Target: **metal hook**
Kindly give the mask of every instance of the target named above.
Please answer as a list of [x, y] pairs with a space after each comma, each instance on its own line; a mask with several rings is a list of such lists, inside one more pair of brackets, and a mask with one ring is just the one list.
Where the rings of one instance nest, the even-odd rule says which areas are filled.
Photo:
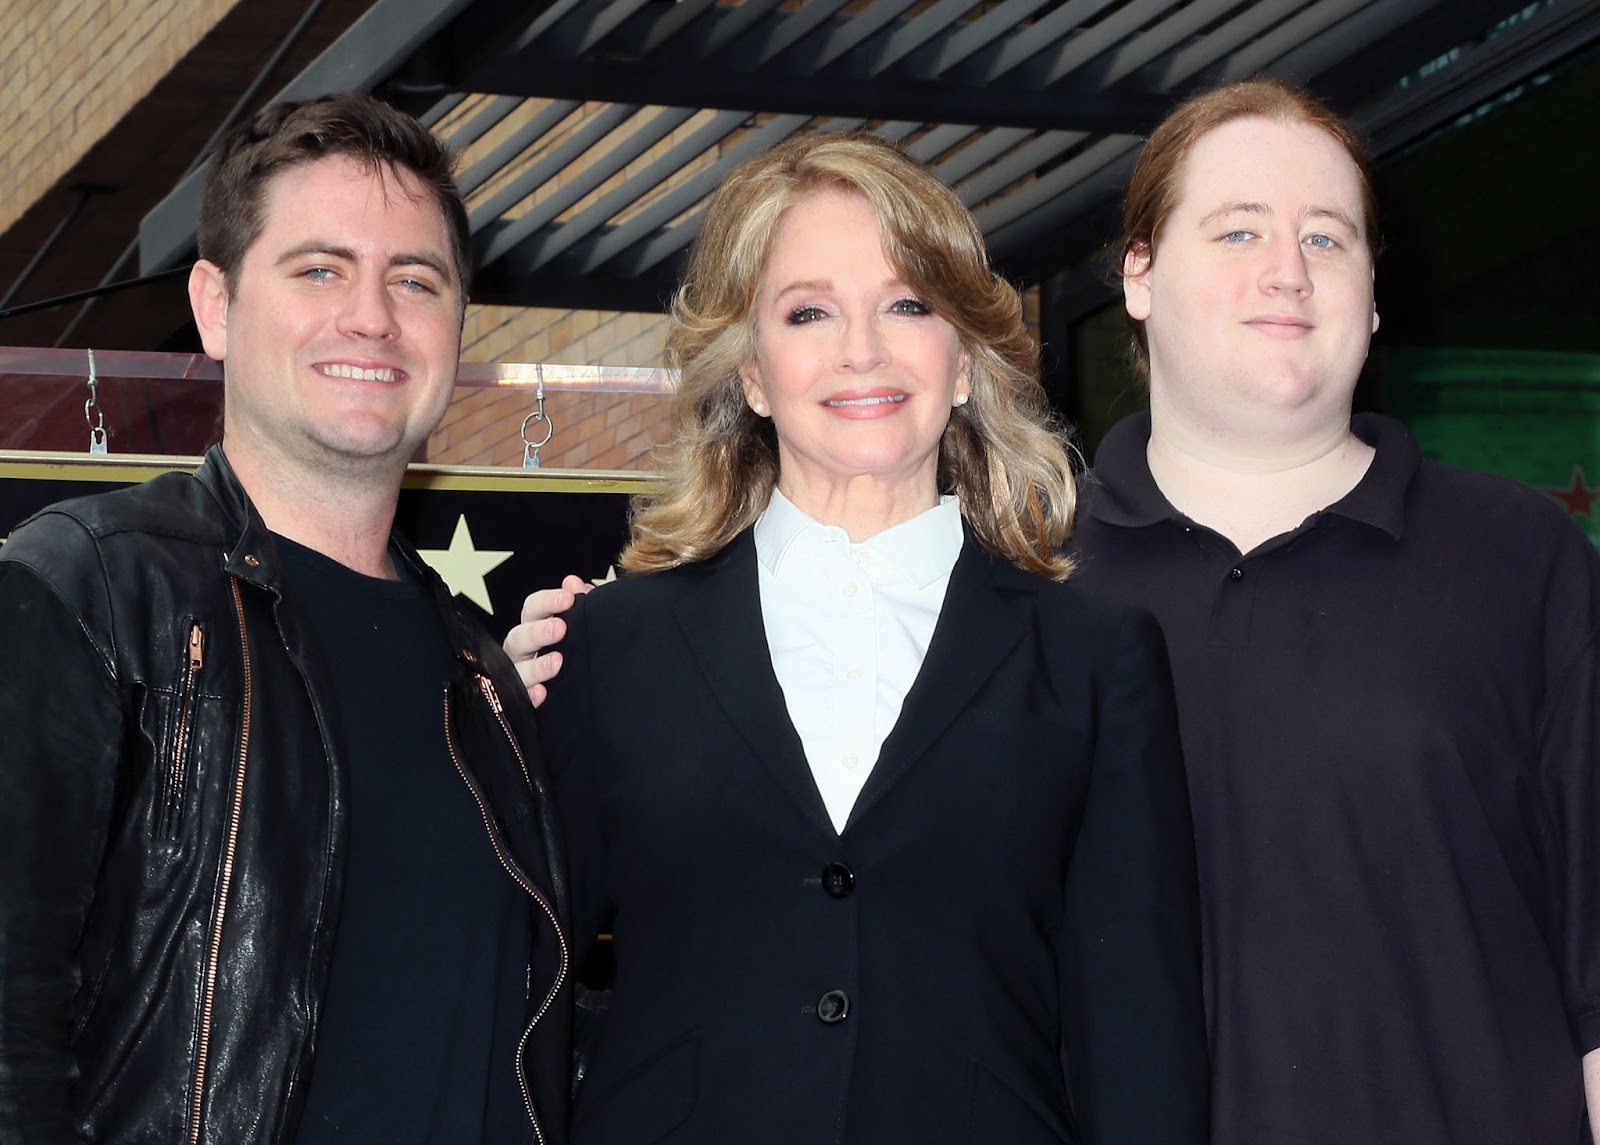
[[107, 438], [103, 415], [98, 399], [98, 382], [94, 351], [91, 347], [87, 352], [88, 358], [88, 374], [87, 383], [89, 395], [85, 402], [84, 411], [85, 420], [90, 430], [89, 455], [104, 455], [108, 453]]
[[[521, 436], [524, 443], [523, 468], [537, 468], [541, 466], [540, 452], [543, 446], [547, 445], [553, 436], [553, 423], [544, 410], [545, 397], [542, 373], [542, 364], [536, 364], [536, 408], [525, 417], [521, 424]], [[543, 436], [536, 440], [531, 439], [529, 435], [529, 425], [541, 421], [544, 427]]]

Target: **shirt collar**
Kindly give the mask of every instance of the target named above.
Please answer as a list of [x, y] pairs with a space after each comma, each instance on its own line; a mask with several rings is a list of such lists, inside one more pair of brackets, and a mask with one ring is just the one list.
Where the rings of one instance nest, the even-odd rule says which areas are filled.
[[[942, 496], [939, 504], [852, 547], [869, 549], [916, 586], [923, 589], [951, 573], [965, 540], [957, 497]], [[832, 534], [849, 545], [844, 529], [819, 523], [802, 511], [775, 488], [768, 505], [756, 522], [753, 531], [758, 559], [768, 571], [776, 576], [804, 536], [821, 540]]]
[[[1164, 497], [1150, 472], [1146, 452], [1150, 434], [1150, 418], [1147, 411], [1125, 417], [1108, 432], [1096, 454], [1094, 467], [1081, 481], [1081, 511], [1110, 525], [1139, 528], [1165, 521], [1188, 521]], [[1364, 413], [1352, 417], [1352, 432], [1376, 451], [1368, 471], [1351, 491], [1324, 511], [1375, 527], [1398, 539], [1404, 531], [1405, 494], [1420, 463], [1420, 451], [1408, 430], [1396, 420], [1376, 414]]]

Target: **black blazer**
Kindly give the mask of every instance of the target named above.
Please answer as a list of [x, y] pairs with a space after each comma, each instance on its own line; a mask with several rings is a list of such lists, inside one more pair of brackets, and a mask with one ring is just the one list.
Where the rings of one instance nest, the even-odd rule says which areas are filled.
[[1193, 840], [1164, 643], [1151, 617], [1024, 573], [966, 540], [922, 669], [842, 834], [832, 826], [789, 718], [764, 639], [753, 537], [748, 530], [711, 561], [600, 587], [571, 613], [564, 667], [541, 714], [569, 840], [579, 947], [610, 921], [615, 933], [616, 987], [574, 1110], [573, 1145], [982, 1142], [1006, 1145], [1199, 1143], [1206, 1139], [1207, 1079]]

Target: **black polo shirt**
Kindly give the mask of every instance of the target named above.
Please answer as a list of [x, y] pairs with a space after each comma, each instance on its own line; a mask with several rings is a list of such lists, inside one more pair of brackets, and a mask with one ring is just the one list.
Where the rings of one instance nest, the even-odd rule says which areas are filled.
[[1082, 586], [1155, 612], [1171, 650], [1200, 858], [1217, 1145], [1501, 1145], [1551, 1145], [1586, 1140], [1580, 1054], [1600, 1046], [1600, 705], [1596, 641], [1600, 618], [1600, 555], [1551, 500], [1511, 481], [1424, 461], [1402, 425], [1370, 414], [1356, 417], [1354, 431], [1377, 450], [1368, 474], [1344, 499], [1249, 553], [1177, 512], [1160, 493], [1145, 461], [1150, 421], [1141, 413], [1112, 429], [1085, 484], [1074, 542]]

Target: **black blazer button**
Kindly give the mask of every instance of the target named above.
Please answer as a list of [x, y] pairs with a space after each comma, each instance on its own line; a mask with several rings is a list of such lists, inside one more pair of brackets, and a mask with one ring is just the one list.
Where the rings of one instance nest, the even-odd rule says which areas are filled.
[[832, 990], [821, 996], [817, 1004], [817, 1017], [826, 1024], [836, 1024], [845, 1020], [849, 1012], [849, 1000], [847, 994], [840, 990]]
[[835, 898], [843, 898], [848, 896], [854, 891], [855, 877], [850, 867], [842, 863], [835, 862], [825, 865], [822, 874], [822, 886], [828, 895]]

